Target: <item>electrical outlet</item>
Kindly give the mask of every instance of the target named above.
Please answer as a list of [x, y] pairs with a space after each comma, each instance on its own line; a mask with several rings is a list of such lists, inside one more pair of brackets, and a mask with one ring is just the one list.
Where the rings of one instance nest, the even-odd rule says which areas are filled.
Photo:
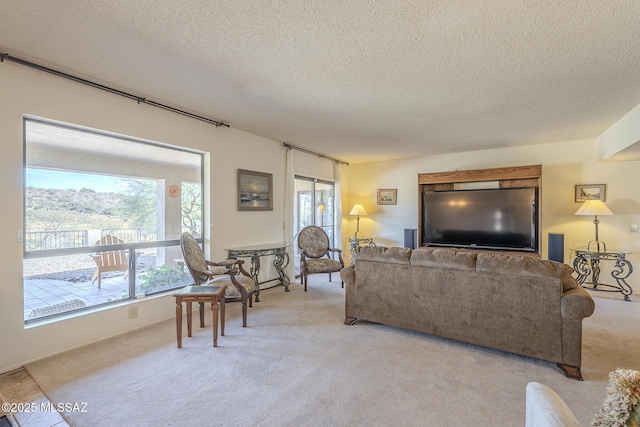
[[633, 232], [638, 232], [638, 224], [631, 224], [630, 227], [630, 231]]
[[130, 319], [137, 318], [138, 316], [138, 304], [128, 305], [128, 318]]

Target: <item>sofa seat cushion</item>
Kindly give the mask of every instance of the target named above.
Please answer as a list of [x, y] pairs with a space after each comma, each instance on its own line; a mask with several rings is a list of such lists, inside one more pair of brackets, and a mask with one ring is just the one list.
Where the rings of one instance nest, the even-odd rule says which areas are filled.
[[306, 270], [308, 274], [317, 273], [326, 273], [330, 271], [335, 272], [339, 272], [342, 268], [342, 264], [338, 261], [333, 259], [327, 258], [321, 258], [317, 259], [306, 259], [305, 261], [307, 266]]
[[[225, 297], [228, 299], [235, 299], [240, 300], [242, 297], [242, 293], [237, 288], [231, 279], [229, 275], [224, 275], [222, 276], [216, 277], [209, 281], [206, 285], [227, 285], [225, 292]], [[250, 277], [239, 274], [234, 276], [235, 280], [244, 288], [246, 294], [250, 294], [254, 292], [256, 287], [254, 280]]]
[[441, 248], [431, 248], [427, 247], [414, 250], [411, 255], [411, 264], [416, 265], [435, 268], [440, 268], [458, 270], [476, 271], [476, 253], [468, 251], [463, 251]]

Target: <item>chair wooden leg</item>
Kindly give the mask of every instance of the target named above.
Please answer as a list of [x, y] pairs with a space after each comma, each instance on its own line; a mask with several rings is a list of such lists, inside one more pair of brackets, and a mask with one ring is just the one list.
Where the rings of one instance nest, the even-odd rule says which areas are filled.
[[341, 283], [342, 288], [344, 288], [344, 283], [342, 280]]
[[306, 293], [307, 289], [307, 283], [308, 277], [306, 273], [303, 276], [304, 290]]
[[176, 318], [177, 340], [177, 346], [178, 348], [182, 348], [182, 302], [180, 298], [176, 296]]
[[243, 327], [246, 327], [247, 325], [247, 303], [246, 299], [243, 299], [242, 302], [242, 315]]
[[187, 318], [187, 331], [188, 331], [187, 335], [188, 337], [192, 337], [192, 303], [187, 301], [186, 305], [187, 313], [186, 312]]
[[249, 300], [249, 307], [253, 307], [253, 293], [251, 293], [248, 298]]
[[329, 273], [329, 280], [331, 283], [332, 279], [332, 275], [333, 274]]
[[199, 306], [200, 325], [201, 328], [204, 328], [204, 303], [200, 301]]
[[225, 335], [225, 318], [226, 314], [225, 313], [226, 299], [223, 295], [220, 299], [220, 335], [223, 336]]
[[218, 324], [219, 306], [217, 301], [213, 301], [211, 305], [212, 316], [213, 334], [213, 347], [217, 347], [218, 329]]

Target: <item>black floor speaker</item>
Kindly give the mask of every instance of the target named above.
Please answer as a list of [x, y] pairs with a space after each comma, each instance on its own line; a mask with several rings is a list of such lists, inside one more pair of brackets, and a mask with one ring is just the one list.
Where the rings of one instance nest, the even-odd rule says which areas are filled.
[[564, 263], [564, 234], [550, 233], [548, 235], [548, 259], [550, 260]]
[[418, 246], [416, 246], [417, 242], [417, 229], [404, 229], [404, 247], [414, 249]]

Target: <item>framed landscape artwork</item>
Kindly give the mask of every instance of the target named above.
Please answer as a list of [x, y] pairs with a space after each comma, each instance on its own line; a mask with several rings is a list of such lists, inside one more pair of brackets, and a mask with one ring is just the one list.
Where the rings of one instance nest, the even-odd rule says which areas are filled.
[[597, 200], [606, 201], [606, 184], [590, 184], [586, 185], [575, 185], [575, 202], [583, 202], [589, 200]]
[[377, 205], [393, 205], [397, 204], [397, 189], [377, 189]]
[[238, 184], [238, 211], [260, 211], [273, 210], [273, 191], [272, 174], [239, 169], [237, 178]]

